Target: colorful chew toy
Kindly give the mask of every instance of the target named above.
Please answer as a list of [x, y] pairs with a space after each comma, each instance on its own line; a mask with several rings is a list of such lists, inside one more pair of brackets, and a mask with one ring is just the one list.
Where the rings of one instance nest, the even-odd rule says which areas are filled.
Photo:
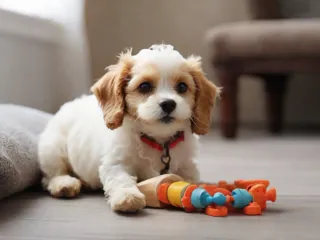
[[269, 185], [269, 181], [265, 180], [238, 180], [234, 181], [234, 184], [229, 184], [225, 181], [221, 181], [217, 184], [205, 184], [197, 185], [185, 182], [179, 176], [171, 174], [166, 174], [139, 183], [138, 187], [142, 193], [146, 195], [147, 206], [151, 207], [162, 208], [170, 205], [175, 207], [184, 209], [187, 212], [192, 212], [202, 210], [204, 210], [207, 215], [214, 216], [227, 216], [230, 211], [242, 210], [247, 215], [260, 215], [266, 208], [266, 202], [269, 201], [275, 202], [276, 198], [276, 192], [275, 188], [267, 189]]

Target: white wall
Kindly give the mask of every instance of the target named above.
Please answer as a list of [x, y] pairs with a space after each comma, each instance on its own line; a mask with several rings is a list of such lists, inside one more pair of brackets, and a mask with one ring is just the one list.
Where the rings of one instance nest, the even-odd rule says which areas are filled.
[[[199, 1], [191, 0], [169, 0], [157, 1], [141, 0], [133, 1], [119, 0], [115, 1], [111, 0], [96, 1], [86, 0], [87, 7], [88, 29], [92, 57], [92, 69], [94, 78], [98, 78], [103, 74], [105, 66], [112, 64], [116, 61], [116, 57], [120, 51], [127, 47], [132, 47], [135, 53], [141, 49], [148, 47], [155, 43], [167, 42], [173, 45], [181, 52], [185, 55], [193, 54], [197, 54], [203, 57], [203, 62], [205, 70], [211, 79], [214, 78], [210, 67], [208, 55], [208, 47], [205, 41], [205, 32], [215, 25], [228, 21], [235, 21], [247, 19], [249, 15], [245, 4], [239, 0], [203, 0]], [[244, 117], [249, 116], [251, 111], [244, 110]], [[251, 87], [252, 83], [244, 82], [245, 86]], [[217, 119], [218, 108], [215, 111], [214, 118]], [[212, 80], [218, 84], [217, 79]]]
[[0, 0], [0, 7], [16, 12], [12, 13], [0, 9], [0, 102], [8, 102], [25, 105], [41, 109], [46, 111], [55, 112], [61, 104], [82, 94], [87, 93], [91, 83], [90, 76], [90, 69], [89, 60], [83, 22], [83, 0], [77, 0], [60, 1], [53, 0]]
[[[0, 10], [0, 99], [0, 103], [11, 103], [25, 105], [41, 109], [47, 111], [52, 111], [56, 108], [57, 102], [56, 97], [58, 94], [57, 83], [56, 79], [61, 79], [57, 73], [58, 65], [57, 53], [58, 49], [57, 43], [58, 39], [52, 37], [52, 33], [60, 34], [60, 28], [49, 23], [41, 22]], [[37, 31], [34, 30], [34, 26], [38, 27]]]
[[0, 103], [7, 102], [32, 106], [38, 108], [48, 111], [52, 111], [55, 107], [56, 103], [53, 89], [54, 89], [55, 78], [54, 74], [57, 70], [55, 59], [52, 56], [56, 50], [54, 45], [47, 43], [43, 43], [27, 39], [22, 39], [16, 36], [0, 34]]

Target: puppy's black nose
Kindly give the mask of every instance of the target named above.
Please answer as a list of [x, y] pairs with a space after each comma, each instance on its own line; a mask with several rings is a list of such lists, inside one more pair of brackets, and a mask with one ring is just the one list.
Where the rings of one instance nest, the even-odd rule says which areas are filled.
[[160, 102], [160, 106], [165, 113], [169, 114], [175, 110], [176, 106], [176, 102], [173, 100], [169, 99], [167, 100], [166, 100], [161, 103]]

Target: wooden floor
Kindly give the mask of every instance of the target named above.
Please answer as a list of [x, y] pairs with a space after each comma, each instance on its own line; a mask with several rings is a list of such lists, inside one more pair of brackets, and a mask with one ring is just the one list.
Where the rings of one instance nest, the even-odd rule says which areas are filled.
[[279, 138], [267, 137], [259, 133], [243, 132], [239, 140], [231, 142], [224, 141], [215, 133], [202, 139], [200, 166], [204, 181], [215, 181], [223, 179], [230, 180], [238, 178], [266, 178], [271, 180], [272, 185], [277, 188], [279, 196], [277, 202], [268, 205], [268, 210], [263, 216], [255, 217], [239, 215], [231, 215], [226, 218], [215, 218], [200, 214], [188, 214], [181, 211], [148, 209], [137, 215], [121, 215], [111, 212], [101, 194], [85, 194], [74, 200], [59, 200], [48, 197], [45, 193], [33, 192], [28, 192], [0, 201], [0, 239], [10, 240], [19, 239], [53, 240], [64, 239], [133, 239], [141, 240], [170, 239], [243, 239], [250, 240], [271, 239], [286, 239], [295, 240], [320, 239], [320, 136], [307, 136], [287, 135]]

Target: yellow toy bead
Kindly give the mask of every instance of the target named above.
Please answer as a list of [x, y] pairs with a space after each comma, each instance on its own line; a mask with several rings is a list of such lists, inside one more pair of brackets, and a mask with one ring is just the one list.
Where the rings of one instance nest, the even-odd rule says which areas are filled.
[[182, 194], [186, 187], [190, 185], [189, 183], [181, 181], [177, 181], [179, 182], [175, 182], [170, 185], [167, 192], [169, 203], [170, 201], [170, 204], [176, 207], [183, 207], [181, 201]]

